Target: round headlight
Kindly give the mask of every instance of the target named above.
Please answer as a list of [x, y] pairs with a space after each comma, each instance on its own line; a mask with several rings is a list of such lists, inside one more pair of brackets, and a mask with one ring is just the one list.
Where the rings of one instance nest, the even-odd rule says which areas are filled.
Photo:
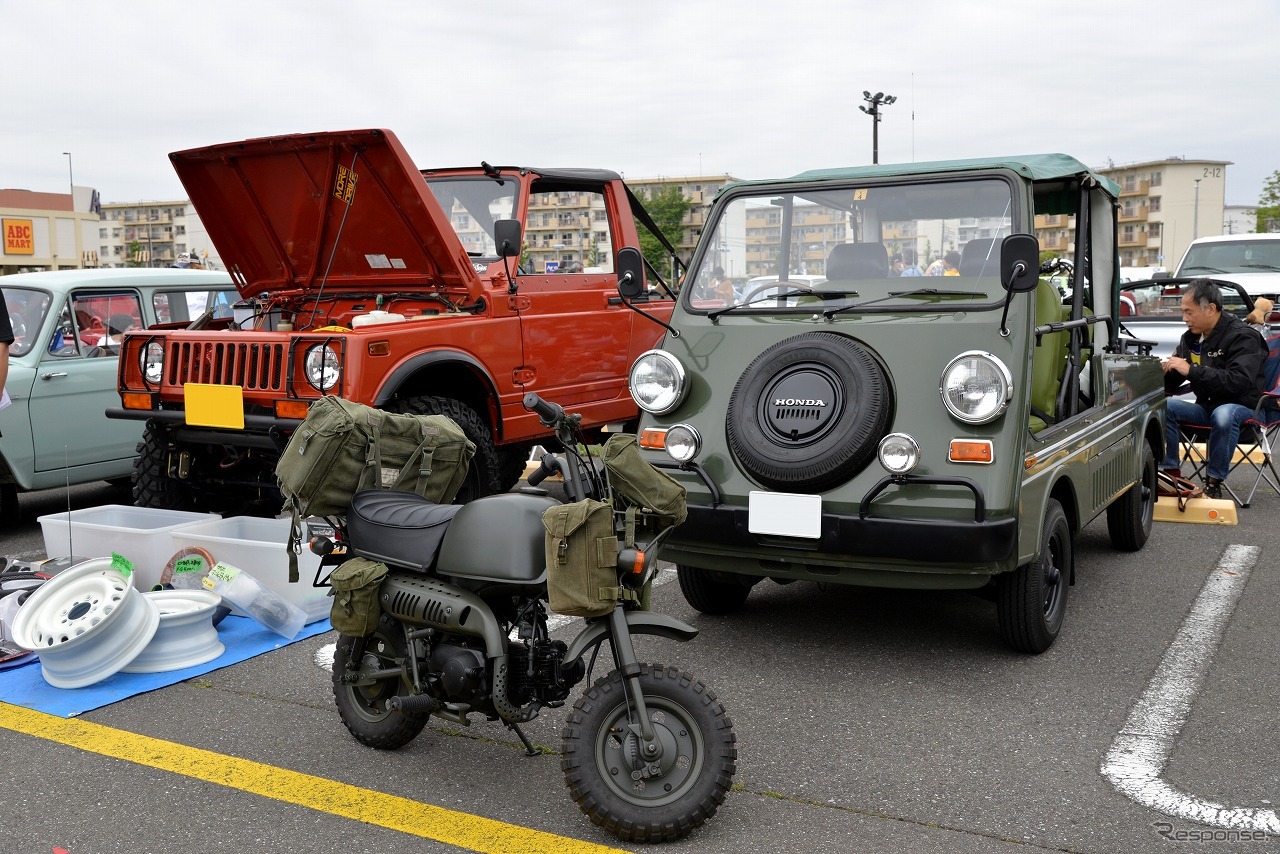
[[681, 463], [688, 462], [697, 456], [701, 447], [701, 437], [697, 430], [688, 424], [677, 424], [668, 429], [665, 438], [665, 449], [668, 455], [674, 460]]
[[1012, 377], [1008, 368], [994, 355], [980, 351], [968, 351], [957, 356], [947, 365], [942, 376], [939, 391], [946, 408], [956, 419], [969, 424], [983, 424], [994, 420], [1004, 413], [1013, 391]]
[[336, 352], [328, 345], [315, 345], [307, 350], [305, 357], [305, 371], [307, 380], [312, 386], [321, 391], [327, 391], [337, 384], [340, 373], [340, 364]]
[[656, 415], [668, 414], [679, 405], [686, 391], [685, 371], [679, 360], [665, 351], [651, 350], [641, 355], [632, 366], [629, 377], [629, 386], [632, 396], [641, 408]]
[[904, 433], [892, 433], [885, 436], [879, 443], [877, 454], [880, 463], [890, 474], [899, 475], [906, 474], [915, 468], [920, 458], [920, 447], [913, 437]]
[[161, 382], [163, 373], [164, 353], [164, 348], [161, 343], [153, 341], [147, 344], [143, 351], [141, 358], [141, 366], [144, 379], [148, 384], [157, 384]]

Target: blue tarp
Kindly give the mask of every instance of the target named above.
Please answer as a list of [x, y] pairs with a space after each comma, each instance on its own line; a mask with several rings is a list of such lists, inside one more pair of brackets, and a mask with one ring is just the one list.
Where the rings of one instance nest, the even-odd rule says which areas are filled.
[[219, 639], [226, 648], [221, 656], [207, 663], [179, 670], [156, 673], [118, 673], [98, 683], [77, 689], [61, 689], [51, 686], [43, 679], [38, 661], [33, 656], [32, 663], [0, 672], [0, 701], [63, 717], [71, 717], [133, 696], [197, 677], [330, 630], [328, 619], [306, 625], [290, 642], [248, 618], [228, 616], [217, 626]]

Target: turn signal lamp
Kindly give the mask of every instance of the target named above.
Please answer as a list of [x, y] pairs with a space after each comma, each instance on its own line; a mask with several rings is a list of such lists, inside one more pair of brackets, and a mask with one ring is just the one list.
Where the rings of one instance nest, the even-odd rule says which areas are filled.
[[667, 431], [666, 429], [652, 428], [646, 428], [641, 432], [638, 443], [642, 448], [657, 450], [663, 450], [665, 447], [665, 442]]
[[123, 408], [137, 410], [148, 410], [152, 409], [152, 398], [150, 394], [146, 393], [136, 393], [124, 392], [121, 396]]
[[300, 400], [284, 400], [275, 402], [275, 415], [280, 418], [299, 419], [305, 419], [310, 405], [310, 401]]
[[949, 443], [948, 458], [950, 462], [966, 463], [989, 464], [993, 462], [993, 442], [989, 440], [954, 439]]

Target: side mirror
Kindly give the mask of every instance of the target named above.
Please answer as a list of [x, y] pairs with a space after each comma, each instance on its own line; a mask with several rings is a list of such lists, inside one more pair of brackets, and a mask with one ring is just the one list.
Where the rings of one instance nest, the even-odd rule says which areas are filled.
[[623, 298], [629, 300], [634, 299], [643, 293], [644, 274], [643, 267], [643, 257], [640, 251], [633, 247], [625, 247], [616, 252], [616, 264], [618, 271], [618, 291]]
[[1039, 241], [1031, 234], [1011, 234], [1004, 238], [1001, 245], [1000, 266], [1004, 287], [1013, 294], [1034, 291], [1038, 284], [1039, 258]]
[[520, 221], [513, 219], [501, 219], [494, 222], [494, 238], [498, 255], [503, 258], [520, 256], [522, 241], [522, 231]]

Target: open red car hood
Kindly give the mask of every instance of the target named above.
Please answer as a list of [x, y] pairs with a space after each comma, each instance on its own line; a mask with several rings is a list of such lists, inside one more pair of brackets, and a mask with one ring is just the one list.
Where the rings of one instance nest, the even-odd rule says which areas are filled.
[[245, 295], [293, 289], [315, 292], [324, 284], [326, 291], [400, 289], [430, 285], [466, 292], [474, 302], [483, 293], [478, 277], [448, 219], [395, 135], [387, 130], [369, 129], [261, 138], [171, 153], [170, 158], [212, 241]]

